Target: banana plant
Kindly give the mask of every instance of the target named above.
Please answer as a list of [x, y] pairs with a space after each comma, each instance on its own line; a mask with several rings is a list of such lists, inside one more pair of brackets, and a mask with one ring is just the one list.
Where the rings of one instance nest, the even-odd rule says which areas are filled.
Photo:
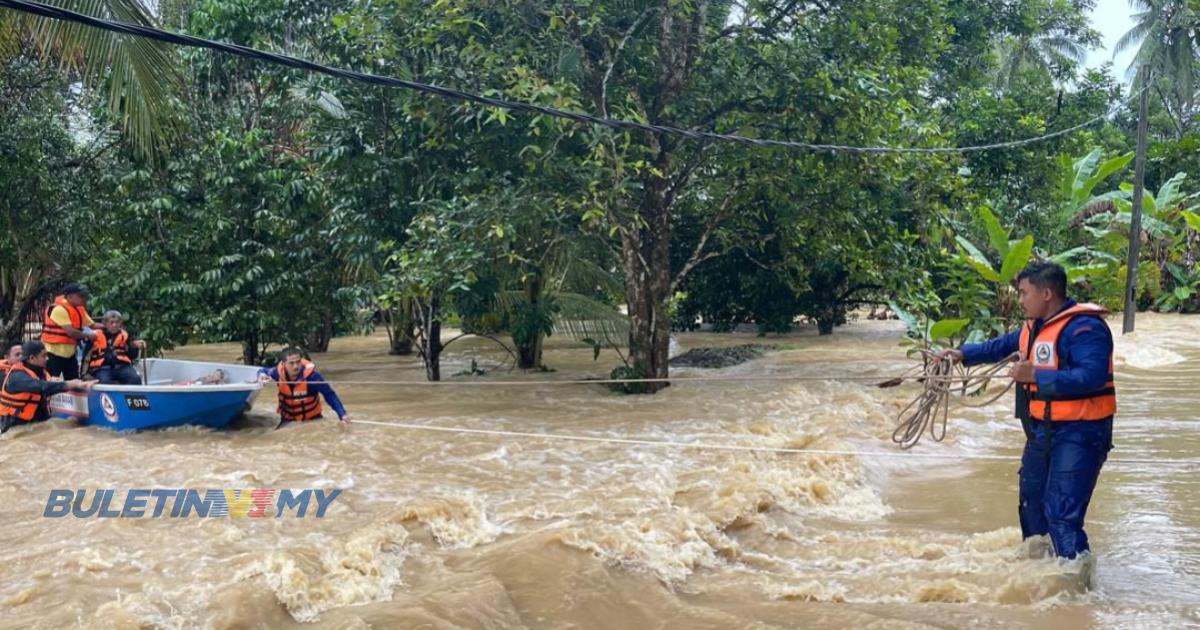
[[1058, 158], [1060, 169], [1064, 174], [1059, 182], [1060, 196], [1064, 201], [1057, 210], [1058, 217], [1065, 223], [1112, 199], [1128, 196], [1120, 191], [1112, 191], [1096, 195], [1094, 191], [1098, 185], [1128, 165], [1134, 156], [1132, 152], [1120, 155], [1103, 161], [1101, 149], [1095, 149], [1086, 155], [1074, 160], [1065, 155]]
[[1195, 232], [1200, 233], [1200, 214], [1193, 211], [1184, 211], [1180, 213], [1188, 227]]
[[[1186, 194], [1181, 190], [1187, 173], [1179, 172], [1161, 186], [1156, 194], [1147, 191], [1143, 191], [1142, 212], [1142, 229], [1152, 238], [1170, 238], [1180, 234], [1199, 219], [1195, 212], [1196, 200], [1200, 193]], [[1129, 226], [1131, 219], [1133, 185], [1126, 183], [1120, 186], [1121, 196], [1113, 198], [1115, 212], [1109, 212], [1096, 215], [1089, 223], [1094, 226], [1108, 226], [1114, 223]]]
[[953, 343], [955, 339], [970, 323], [970, 318], [959, 318], [935, 320], [931, 318], [921, 318], [893, 303], [889, 303], [889, 307], [907, 327], [907, 334], [900, 340], [900, 345], [906, 348], [906, 356], [912, 358], [923, 350], [928, 349], [936, 350], [945, 347], [953, 347], [958, 344]]
[[[1197, 213], [1199, 193], [1187, 194], [1182, 190], [1187, 174], [1180, 172], [1165, 182], [1155, 194], [1145, 190], [1142, 200], [1142, 237], [1147, 245], [1147, 253], [1158, 267], [1165, 281], [1169, 279], [1168, 264], [1180, 258], [1196, 238], [1195, 233], [1200, 233], [1200, 217]], [[1111, 253], [1121, 255], [1127, 247], [1132, 216], [1132, 186], [1124, 183], [1121, 187], [1122, 197], [1113, 199], [1113, 210], [1090, 217], [1085, 227], [1094, 238]]]
[[1009, 230], [1003, 227], [993, 212], [987, 206], [980, 206], [979, 215], [987, 231], [990, 246], [999, 254], [999, 266], [994, 263], [973, 243], [960, 235], [956, 236], [956, 241], [960, 247], [960, 255], [965, 263], [977, 271], [984, 279], [1002, 286], [1009, 285], [1028, 263], [1032, 256], [1034, 243], [1032, 235], [1016, 240], [1009, 240]]
[[1194, 302], [1200, 294], [1200, 269], [1194, 269], [1189, 273], [1180, 266], [1169, 262], [1167, 269], [1175, 284], [1174, 289], [1164, 293], [1157, 300], [1155, 306], [1161, 311], [1181, 311], [1186, 310], [1190, 302]]

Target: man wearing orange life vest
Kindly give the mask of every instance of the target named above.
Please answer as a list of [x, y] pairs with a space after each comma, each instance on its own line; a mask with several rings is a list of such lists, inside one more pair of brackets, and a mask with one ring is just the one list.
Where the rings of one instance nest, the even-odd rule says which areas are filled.
[[141, 339], [133, 340], [123, 326], [123, 316], [119, 311], [109, 310], [102, 318], [104, 330], [97, 335], [88, 357], [89, 374], [98, 380], [100, 384], [115, 384], [132, 385], [141, 383], [141, 377], [133, 366], [134, 362], [138, 360], [140, 351], [144, 351], [145, 343]]
[[1056, 555], [1071, 559], [1089, 550], [1088, 538], [1083, 528], [1086, 512], [1101, 469], [1112, 446], [1112, 430], [1116, 401], [1113, 379], [1113, 339], [1103, 317], [1107, 310], [1095, 304], [1078, 304], [1066, 296], [1067, 276], [1063, 268], [1052, 263], [1034, 262], [1017, 275], [1020, 301], [1028, 319], [1020, 330], [986, 342], [944, 352], [941, 357], [970, 365], [998, 362], [1019, 351], [1022, 357], [1009, 374], [1018, 383], [1016, 416], [1021, 419], [1027, 439], [1019, 473], [1019, 518], [1024, 538], [1049, 535]]
[[321, 396], [331, 406], [342, 422], [349, 422], [351, 417], [332, 388], [315, 369], [314, 365], [303, 357], [302, 352], [297, 348], [292, 347], [284, 350], [280, 355], [281, 362], [275, 367], [259, 369], [259, 379], [263, 381], [277, 381], [280, 421], [278, 428], [292, 422], [308, 421], [322, 418]]
[[64, 381], [49, 381], [46, 369], [48, 355], [45, 345], [39, 341], [28, 341], [23, 347], [24, 360], [10, 369], [3, 379], [3, 384], [0, 388], [0, 435], [18, 424], [29, 424], [45, 421], [50, 416], [47, 404], [50, 397], [68, 390], [88, 391], [94, 382], [76, 380]]
[[77, 344], [81, 341], [92, 341], [97, 333], [93, 328], [97, 326], [87, 313], [85, 306], [89, 293], [86, 287], [77, 283], [70, 283], [64, 289], [62, 294], [56, 297], [46, 311], [43, 321], [41, 340], [46, 346], [50, 357], [46, 368], [51, 375], [68, 380], [79, 379], [79, 365], [76, 358]]

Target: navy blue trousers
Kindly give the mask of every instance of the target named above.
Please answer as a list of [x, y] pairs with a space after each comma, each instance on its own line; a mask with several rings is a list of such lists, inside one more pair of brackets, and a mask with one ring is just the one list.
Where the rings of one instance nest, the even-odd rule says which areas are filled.
[[1090, 548], [1083, 526], [1088, 506], [1101, 469], [1112, 446], [1112, 418], [1102, 421], [1051, 422], [1048, 457], [1045, 421], [1026, 421], [1024, 425], [1027, 438], [1019, 474], [1019, 518], [1024, 538], [1049, 534], [1056, 555], [1071, 559]]
[[91, 376], [97, 379], [100, 384], [109, 384], [132, 385], [141, 384], [141, 378], [139, 374], [133, 366], [128, 364], [121, 364], [113, 366], [107, 365], [95, 369], [91, 372]]

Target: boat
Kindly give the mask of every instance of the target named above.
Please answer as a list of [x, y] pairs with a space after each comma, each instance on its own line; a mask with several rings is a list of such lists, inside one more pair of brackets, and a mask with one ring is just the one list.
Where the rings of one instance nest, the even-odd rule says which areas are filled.
[[60, 418], [72, 418], [84, 425], [93, 425], [115, 431], [134, 431], [189, 425], [223, 428], [250, 408], [263, 388], [258, 379], [258, 368], [244, 365], [152, 358], [144, 361], [137, 367], [144, 384], [134, 385], [96, 385], [88, 393], [64, 393], [51, 397], [49, 404], [51, 415]]

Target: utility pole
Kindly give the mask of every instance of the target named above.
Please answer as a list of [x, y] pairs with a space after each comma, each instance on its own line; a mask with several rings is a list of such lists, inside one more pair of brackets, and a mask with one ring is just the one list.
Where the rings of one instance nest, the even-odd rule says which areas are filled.
[[1141, 225], [1144, 188], [1144, 177], [1148, 127], [1148, 105], [1150, 77], [1150, 68], [1144, 65], [1140, 70], [1141, 86], [1133, 194], [1125, 293], [1123, 335], [1134, 331], [1136, 311], [1136, 292], [1138, 265], [1141, 235]]

